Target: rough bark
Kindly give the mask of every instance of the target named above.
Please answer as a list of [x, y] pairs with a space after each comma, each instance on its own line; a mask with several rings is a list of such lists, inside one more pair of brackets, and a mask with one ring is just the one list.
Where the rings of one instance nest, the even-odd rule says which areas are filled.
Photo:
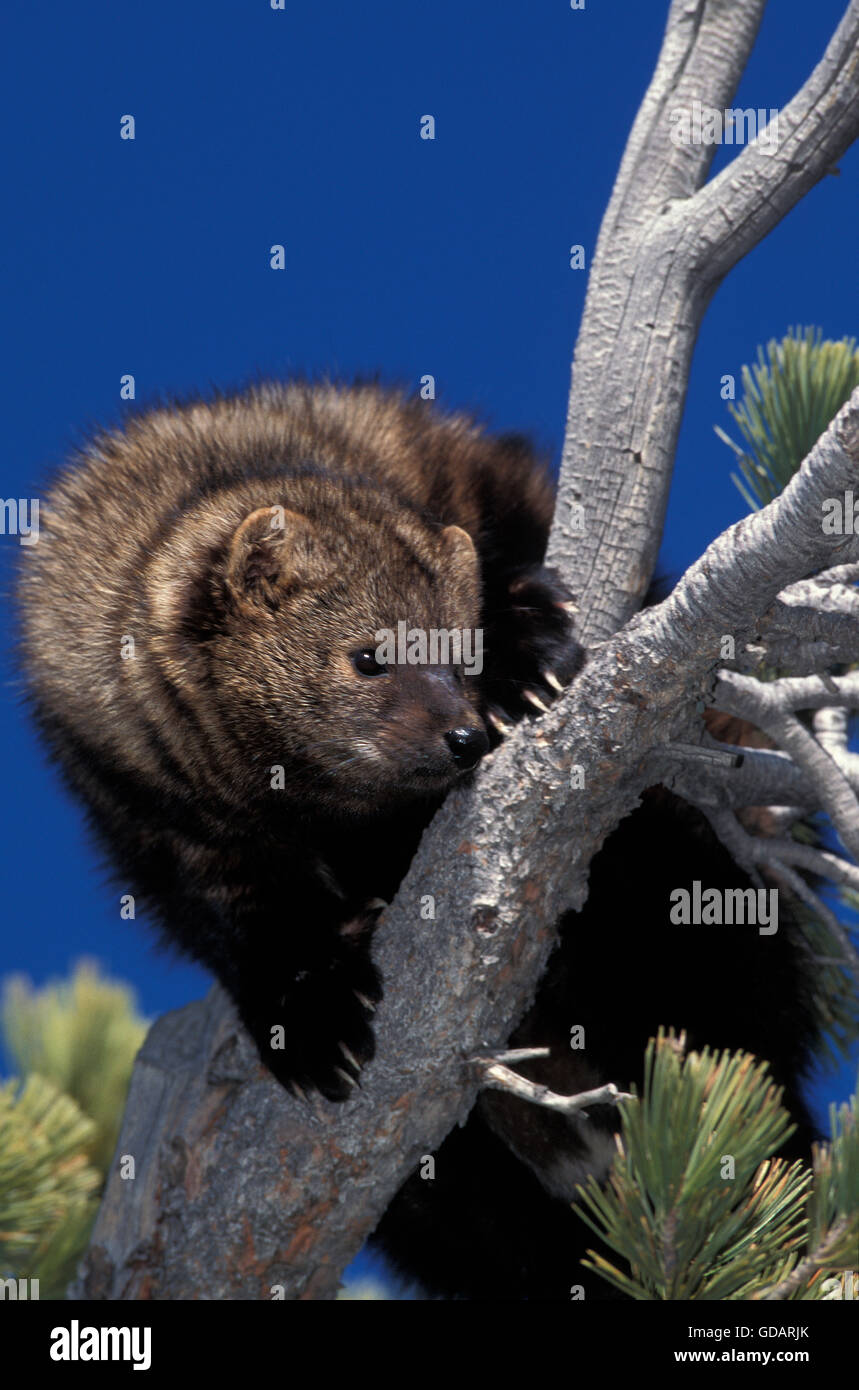
[[[332, 1298], [341, 1272], [421, 1154], [433, 1150], [473, 1104], [479, 1077], [467, 1058], [501, 1046], [532, 996], [562, 911], [582, 904], [591, 855], [669, 759], [668, 745], [701, 740], [696, 703], [714, 679], [723, 634], [751, 643], [782, 588], [823, 566], [859, 562], [856, 540], [822, 536], [819, 500], [849, 487], [859, 465], [858, 392], [783, 497], [715, 542], [666, 603], [620, 628], [642, 593], [656, 550], [695, 334], [714, 284], [826, 170], [859, 129], [856, 67], [859, 0], [852, 2], [826, 57], [791, 106], [792, 157], [760, 163], [749, 148], [721, 175], [720, 234], [703, 185], [711, 150], [674, 148], [665, 135], [664, 112], [695, 97], [716, 106], [730, 101], [758, 27], [763, 0], [673, 0], [658, 70], [634, 127], [597, 248], [575, 365], [571, 413], [551, 555], [583, 597], [585, 636], [604, 639], [581, 676], [547, 716], [521, 727], [481, 768], [470, 790], [452, 793], [430, 828], [375, 941], [387, 993], [377, 1017], [378, 1052], [358, 1097], [340, 1107], [290, 1100], [259, 1065], [223, 991], [155, 1023], [137, 1062], [118, 1151], [136, 1159], [135, 1181], [121, 1180], [116, 1162], [75, 1294], [93, 1298], [270, 1298], [279, 1285], [287, 1298]], [[585, 500], [590, 527], [586, 538], [568, 536], [569, 502]], [[585, 769], [584, 790], [571, 790], [572, 767]], [[753, 188], [766, 200], [766, 212], [748, 210]], [[419, 909], [428, 895], [435, 901], [434, 920], [424, 920]], [[854, 112], [845, 113], [845, 92], [852, 82]]]
[[[769, 154], [758, 140], [749, 145], [710, 183], [705, 183], [715, 145], [673, 145], [669, 115], [696, 102], [721, 111], [732, 101], [764, 11], [764, 0], [715, 3], [673, 0], [657, 67], [633, 128], [597, 242], [574, 360], [559, 493], [558, 520], [549, 548], [549, 561], [564, 571], [582, 611], [582, 637], [586, 646], [615, 632], [636, 610], [649, 582], [660, 540], [693, 349], [706, 308], [720, 281], [834, 165], [859, 133], [859, 0], [852, 0], [820, 63], [778, 118], [778, 146]], [[566, 525], [573, 507], [584, 509], [584, 535]]]

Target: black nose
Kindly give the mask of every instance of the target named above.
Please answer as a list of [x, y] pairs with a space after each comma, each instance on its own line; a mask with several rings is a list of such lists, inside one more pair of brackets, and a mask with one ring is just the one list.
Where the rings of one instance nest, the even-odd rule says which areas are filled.
[[489, 740], [483, 728], [475, 727], [459, 727], [447, 732], [444, 736], [457, 766], [465, 770], [473, 768], [489, 748]]

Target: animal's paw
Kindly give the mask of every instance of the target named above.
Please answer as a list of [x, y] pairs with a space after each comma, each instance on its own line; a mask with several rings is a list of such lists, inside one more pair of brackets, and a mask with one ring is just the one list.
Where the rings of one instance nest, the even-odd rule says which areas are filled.
[[259, 1048], [261, 1059], [280, 1083], [299, 1096], [315, 1090], [331, 1101], [344, 1101], [355, 1093], [362, 1067], [372, 1059], [376, 1047], [370, 1020], [382, 995], [380, 977], [367, 956], [350, 950], [308, 969], [296, 971], [287, 982], [270, 981], [271, 994], [267, 1002], [255, 999], [252, 1010], [243, 1009], [243, 1017]]
[[550, 568], [534, 567], [513, 577], [508, 586], [505, 602], [494, 617], [488, 635], [488, 659], [485, 686], [487, 693], [487, 720], [497, 735], [503, 735], [510, 721], [517, 721], [525, 715], [544, 713], [555, 697], [580, 669], [584, 661], [584, 651], [573, 635], [573, 617], [575, 606], [568, 591]]

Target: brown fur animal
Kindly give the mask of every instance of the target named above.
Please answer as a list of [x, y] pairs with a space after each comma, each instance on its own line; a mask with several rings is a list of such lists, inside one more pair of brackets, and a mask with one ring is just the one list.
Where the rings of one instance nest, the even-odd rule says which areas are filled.
[[[485, 722], [523, 714], [529, 691], [548, 701], [547, 667], [570, 673], [578, 661], [560, 586], [541, 566], [553, 501], [549, 479], [521, 438], [489, 439], [471, 422], [375, 387], [292, 384], [149, 411], [96, 438], [57, 481], [45, 501], [39, 545], [28, 549], [21, 584], [25, 664], [38, 722], [127, 886], [154, 909], [169, 939], [213, 970], [230, 992], [266, 1063], [279, 1079], [343, 1099], [374, 1048], [369, 1018], [381, 991], [367, 945], [380, 900], [392, 896], [423, 828], [446, 791], [490, 747]], [[486, 664], [478, 677], [446, 661], [378, 663], [378, 633], [379, 631], [482, 630]]]
[[[95, 439], [50, 490], [38, 545], [24, 548], [21, 587], [25, 663], [38, 721], [128, 887], [149, 901], [169, 939], [209, 967], [230, 990], [265, 1062], [280, 1080], [343, 1098], [374, 1049], [370, 1018], [381, 987], [368, 950], [378, 899], [393, 896], [422, 829], [448, 788], [477, 762], [502, 717], [519, 718], [580, 663], [559, 583], [541, 566], [553, 505], [547, 476], [521, 438], [489, 439], [468, 419], [371, 387], [290, 385], [150, 411]], [[809, 955], [801, 929], [786, 909], [772, 937], [735, 927], [679, 929], [668, 920], [671, 890], [692, 882], [743, 890], [750, 882], [698, 815], [667, 793], [648, 794], [593, 860], [586, 908], [562, 922], [560, 944], [512, 1044], [550, 1046], [550, 1057], [522, 1064], [527, 1074], [563, 1093], [606, 1081], [639, 1083], [645, 1045], [661, 1024], [687, 1030], [691, 1046], [744, 1048], [770, 1061], [796, 1123], [795, 1153], [804, 1152], [812, 1131], [799, 1086], [821, 1032]], [[572, 1118], [485, 1092], [466, 1123], [440, 1147], [434, 1179], [409, 1178], [381, 1222], [374, 1239], [403, 1272], [433, 1292], [461, 1298], [564, 1299], [584, 1279], [590, 1298], [605, 1294], [577, 1263], [590, 1238], [569, 1205], [584, 1174], [603, 1175], [614, 1149], [617, 1111], [600, 1105]], [[417, 665], [380, 662], [377, 635], [403, 622], [408, 630], [483, 628], [484, 669], [471, 676], [442, 659]], [[585, 1029], [586, 1050], [570, 1048], [572, 1025]]]

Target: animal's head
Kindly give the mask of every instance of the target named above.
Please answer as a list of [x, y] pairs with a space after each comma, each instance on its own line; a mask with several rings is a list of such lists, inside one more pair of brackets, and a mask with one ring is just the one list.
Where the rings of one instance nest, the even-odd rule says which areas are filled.
[[213, 645], [211, 670], [229, 709], [241, 709], [249, 752], [268, 767], [283, 765], [289, 790], [309, 805], [360, 813], [391, 802], [438, 795], [477, 763], [489, 745], [478, 709], [482, 647], [479, 563], [471, 538], [459, 526], [435, 527], [389, 497], [346, 488], [337, 494], [321, 487], [303, 498], [304, 506], [269, 505], [249, 511], [231, 533], [223, 576], [226, 597], [222, 637]]

